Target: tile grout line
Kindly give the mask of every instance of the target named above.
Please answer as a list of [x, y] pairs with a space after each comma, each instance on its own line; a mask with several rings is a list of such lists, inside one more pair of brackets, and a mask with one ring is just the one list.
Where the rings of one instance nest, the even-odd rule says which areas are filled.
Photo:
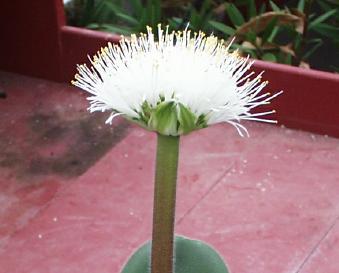
[[301, 271], [304, 267], [307, 262], [308, 262], [315, 252], [318, 249], [320, 245], [332, 230], [339, 220], [339, 216], [338, 215], [325, 233], [319, 240], [311, 250], [309, 254], [306, 256], [304, 260], [299, 266], [295, 272], [296, 273], [301, 273]]
[[225, 170], [220, 176], [220, 177], [216, 179], [216, 182], [211, 185], [203, 196], [194, 204], [188, 209], [184, 215], [179, 218], [176, 222], [176, 225], [178, 225], [183, 221], [185, 217], [191, 213], [197, 206], [200, 203], [206, 198], [209, 194], [221, 181], [226, 175], [233, 167], [234, 166], [234, 162], [233, 162], [230, 167]]

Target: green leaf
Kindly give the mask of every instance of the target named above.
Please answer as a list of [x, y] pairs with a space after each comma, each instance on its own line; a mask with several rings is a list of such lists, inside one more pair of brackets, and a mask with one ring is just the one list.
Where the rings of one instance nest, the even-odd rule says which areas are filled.
[[155, 28], [158, 23], [160, 22], [161, 16], [160, 0], [147, 0], [147, 3], [144, 10], [145, 12], [145, 20], [147, 23], [149, 25], [154, 28]]
[[276, 58], [277, 56], [277, 62], [280, 63], [287, 64], [291, 65], [292, 63], [292, 56], [291, 54], [287, 54], [283, 52], [280, 51], [277, 55]]
[[140, 0], [130, 0], [129, 3], [130, 1], [133, 10], [135, 14], [139, 17], [141, 16], [142, 10], [143, 9], [142, 4]]
[[293, 56], [289, 54], [289, 55], [286, 56], [286, 60], [285, 63], [291, 65], [293, 60]]
[[[84, 3], [84, 5], [82, 15], [79, 24], [79, 26], [84, 26], [92, 22], [92, 12], [95, 8], [95, 4], [94, 0], [86, 0]], [[104, 0], [100, 0], [102, 1]]]
[[258, 14], [259, 15], [263, 14], [266, 10], [266, 6], [265, 2], [263, 2], [259, 9]]
[[152, 24], [154, 28], [158, 25], [157, 24], [161, 21], [161, 5], [160, 0], [153, 0], [153, 16], [152, 20], [153, 18]]
[[297, 7], [298, 10], [303, 12], [305, 7], [305, 0], [299, 0]]
[[190, 23], [192, 24], [193, 28], [197, 28], [196, 27], [198, 21], [198, 17], [197, 13], [195, 9], [192, 9], [190, 17]]
[[275, 26], [272, 31], [270, 35], [267, 39], [268, 42], [273, 42], [275, 38], [279, 32], [279, 27]]
[[271, 7], [273, 11], [278, 12], [280, 12], [280, 8], [272, 1], [269, 1]]
[[[102, 3], [104, 3], [105, 8], [109, 10], [114, 13], [120, 12], [124, 12], [123, 11], [122, 7], [110, 1], [104, 0], [102, 0]], [[98, 16], [98, 14], [95, 15]]]
[[201, 6], [200, 11], [200, 13], [199, 11], [201, 17], [203, 17], [208, 13], [211, 8], [211, 1], [209, 0], [204, 0]]
[[92, 22], [93, 21], [94, 21], [98, 23], [100, 22], [104, 22], [106, 20], [110, 17], [112, 12], [111, 10], [107, 8], [107, 1], [105, 0], [101, 0], [103, 1], [99, 1], [97, 5], [91, 11]]
[[[176, 235], [175, 240], [175, 255], [174, 259], [175, 263], [174, 273], [229, 273], [228, 269], [219, 254], [210, 246], [203, 242], [182, 237]], [[130, 258], [124, 267], [121, 273], [150, 273], [151, 242], [148, 242], [140, 247]]]
[[100, 29], [100, 25], [97, 23], [92, 23], [87, 25], [86, 24], [86, 28], [93, 29]]
[[295, 36], [294, 43], [294, 47], [296, 52], [299, 52], [301, 44], [302, 44], [302, 37], [300, 34], [299, 36]]
[[147, 20], [147, 10], [144, 8], [143, 8], [141, 13], [140, 16], [139, 21], [140, 23], [138, 31], [143, 31], [141, 32], [145, 31], [146, 25], [149, 24]]
[[248, 0], [248, 19], [250, 19], [256, 16], [257, 14], [255, 0]]
[[152, 17], [152, 2], [151, 0], [147, 0], [147, 3], [144, 9], [143, 15], [144, 17], [144, 19], [147, 25], [151, 25]]
[[257, 35], [254, 31], [250, 30], [245, 34], [245, 39], [254, 45], [256, 45], [256, 41]]
[[118, 12], [117, 14], [116, 12], [116, 16], [120, 19], [127, 23], [133, 25], [131, 26], [135, 26], [139, 24], [139, 21], [131, 16], [127, 14]]
[[315, 39], [312, 41], [314, 45], [310, 48], [309, 48], [305, 54], [304, 53], [303, 59], [307, 59], [320, 47], [323, 43], [324, 42], [320, 39]]
[[232, 45], [232, 49], [239, 49], [240, 51], [240, 52], [248, 54], [253, 58], [258, 59], [258, 55], [256, 49], [250, 48], [247, 47], [236, 43], [233, 43]]
[[264, 55], [263, 53], [262, 60], [273, 62], [277, 62], [277, 57], [272, 53], [265, 53]]
[[238, 9], [234, 4], [229, 4], [226, 11], [232, 23], [236, 26], [240, 26], [240, 25], [244, 24], [245, 20], [244, 18]]
[[328, 11], [334, 9], [329, 4], [322, 1], [317, 1], [317, 3], [321, 8], [323, 11]]
[[234, 35], [235, 31], [235, 29], [224, 24], [216, 21], [210, 20], [209, 23], [212, 27], [218, 30], [227, 35], [232, 36]]
[[325, 13], [318, 17], [310, 23], [309, 28], [310, 29], [312, 29], [320, 23], [321, 23], [327, 20], [328, 19], [338, 11], [335, 9], [333, 10], [331, 10]]
[[326, 37], [328, 37], [332, 39], [338, 39], [339, 37], [339, 28], [334, 26], [322, 23], [318, 23], [312, 30]]
[[208, 27], [208, 21], [210, 18], [212, 14], [212, 9], [211, 0], [203, 0], [202, 3], [197, 11], [197, 16], [195, 26], [196, 29], [205, 30], [206, 32], [206, 27]]
[[226, 1], [228, 2], [232, 2], [238, 7], [242, 6], [246, 6], [248, 4], [248, 0], [235, 0], [233, 1]]
[[115, 33], [115, 34], [130, 35], [132, 32], [132, 30], [124, 27], [120, 27], [115, 25], [109, 24], [103, 24], [99, 26], [101, 27], [100, 28], [105, 31]]
[[264, 31], [263, 30], [262, 38], [262, 42], [263, 44], [267, 42], [268, 38], [271, 36], [274, 29], [277, 23], [278, 19], [277, 17], [276, 17], [272, 19], [267, 25]]
[[169, 25], [171, 29], [177, 30], [179, 27], [180, 26], [182, 25], [183, 21], [183, 19], [181, 18], [175, 17], [173, 17], [169, 19]]

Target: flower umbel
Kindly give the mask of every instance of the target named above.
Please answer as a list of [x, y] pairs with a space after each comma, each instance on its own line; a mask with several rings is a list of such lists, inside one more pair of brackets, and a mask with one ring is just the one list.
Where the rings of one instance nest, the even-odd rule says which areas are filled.
[[234, 126], [241, 136], [248, 133], [245, 127], [240, 124], [241, 120], [253, 120], [274, 123], [275, 121], [261, 117], [275, 111], [251, 113], [252, 108], [266, 104], [282, 92], [272, 95], [265, 93], [261, 94], [261, 90], [266, 86], [267, 82], [261, 82], [262, 73], [254, 77], [254, 72], [248, 72], [253, 62], [239, 56], [237, 52], [229, 53], [229, 46], [225, 46], [223, 41], [212, 35], [207, 36], [202, 32], [192, 34], [190, 30], [169, 33], [168, 27], [163, 30], [159, 24], [157, 40], [151, 28], [147, 27], [147, 34], [133, 35], [129, 38], [122, 37], [118, 45], [109, 44], [90, 60], [92, 64], [91, 69], [84, 65], [78, 66], [78, 73], [73, 84], [89, 92], [92, 96], [88, 97], [91, 112], [108, 110], [112, 113], [105, 123], [111, 123], [114, 118], [120, 115], [139, 124], [145, 128], [167, 135], [177, 136], [183, 134], [221, 122], [226, 122]]

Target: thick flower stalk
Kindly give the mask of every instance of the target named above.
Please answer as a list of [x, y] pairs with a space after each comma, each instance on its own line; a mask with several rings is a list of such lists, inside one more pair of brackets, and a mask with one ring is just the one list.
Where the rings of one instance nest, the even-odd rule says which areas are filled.
[[252, 120], [268, 122], [276, 122], [262, 117], [275, 111], [250, 113], [254, 108], [268, 103], [279, 94], [260, 93], [268, 82], [261, 81], [262, 73], [254, 77], [254, 72], [248, 72], [253, 62], [240, 56], [237, 52], [230, 53], [223, 40], [219, 40], [213, 35], [207, 36], [202, 32], [192, 34], [190, 30], [169, 33], [168, 26], [164, 31], [159, 24], [156, 39], [151, 28], [147, 28], [147, 34], [133, 35], [129, 38], [122, 38], [118, 45], [109, 44], [90, 60], [92, 64], [91, 69], [84, 65], [78, 66], [78, 73], [73, 84], [89, 92], [90, 111], [112, 111], [106, 123], [111, 123], [114, 118], [120, 115], [137, 123], [147, 129], [152, 130], [164, 135], [177, 136], [221, 122], [225, 122], [234, 126], [241, 136], [248, 135], [246, 128], [241, 124], [241, 120]]

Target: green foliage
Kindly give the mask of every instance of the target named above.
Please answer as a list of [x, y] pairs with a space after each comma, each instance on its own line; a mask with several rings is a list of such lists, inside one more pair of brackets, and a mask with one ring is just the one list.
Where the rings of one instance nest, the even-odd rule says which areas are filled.
[[[161, 5], [161, 0], [146, 0], [148, 1], [136, 0], [125, 1], [117, 0], [73, 0], [73, 9], [76, 9], [78, 13], [74, 25], [105, 31], [128, 35], [132, 33], [137, 33], [145, 30], [145, 26], [150, 26], [154, 28], [156, 27], [158, 23], [163, 21]], [[68, 20], [72, 22], [74, 15]]]
[[182, 18], [178, 17], [170, 18], [169, 20], [169, 24], [172, 29], [180, 29], [185, 28], [188, 22], [191, 30], [198, 31], [202, 30], [207, 31], [212, 31], [213, 28], [210, 28], [209, 22], [213, 14], [213, 9], [212, 0], [202, 0], [200, 5], [193, 4], [194, 0], [181, 7], [182, 13]]
[[234, 35], [236, 30], [233, 28], [229, 26], [219, 22], [212, 20], [210, 20], [209, 23], [211, 27], [221, 32], [226, 35], [231, 36], [233, 36]]
[[229, 4], [226, 9], [226, 11], [228, 15], [230, 20], [233, 24], [234, 26], [238, 27], [244, 24], [245, 22], [245, 20], [238, 8], [233, 4]]
[[[174, 273], [204, 273], [208, 272], [219, 273], [229, 273], [229, 272], [225, 264], [217, 252], [210, 246], [203, 242], [182, 237], [176, 236], [175, 241], [175, 255], [174, 259], [175, 263], [175, 268]], [[151, 244], [148, 242], [142, 246], [131, 256], [121, 273], [150, 273], [150, 266]]]
[[320, 23], [322, 23], [330, 18], [339, 11], [336, 10], [330, 10], [328, 11], [323, 14], [310, 22], [309, 27], [310, 31], [313, 28], [317, 27]]
[[[131, 0], [127, 1], [119, 0], [73, 0], [70, 6], [66, 7], [69, 22], [74, 25], [127, 35], [145, 31], [147, 25], [155, 28], [159, 22], [175, 30], [184, 28], [189, 21], [189, 27], [196, 32], [200, 30], [210, 33], [215, 33], [227, 42], [236, 37], [232, 47], [237, 49], [244, 54], [248, 54], [252, 57], [269, 61], [291, 64], [298, 66], [305, 66], [308, 61], [313, 59], [313, 55], [325, 46], [324, 39], [333, 49], [339, 49], [339, 0], [296, 0], [286, 7], [277, 4], [272, 0], [268, 1], [268, 6], [264, 3], [260, 6], [256, 5], [256, 0], [235, 0], [231, 1], [215, 0]], [[335, 67], [339, 64], [334, 65], [329, 62], [328, 66]]]

